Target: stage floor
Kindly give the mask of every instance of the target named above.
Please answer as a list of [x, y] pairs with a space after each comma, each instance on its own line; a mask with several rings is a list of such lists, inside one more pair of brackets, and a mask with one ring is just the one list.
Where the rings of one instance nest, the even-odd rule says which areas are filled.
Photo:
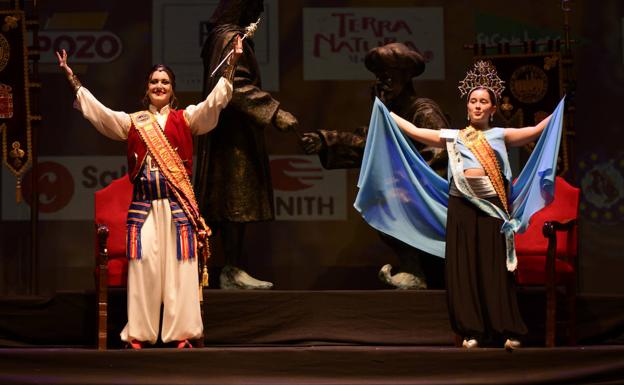
[[[297, 344], [322, 343], [373, 346], [454, 346], [454, 337], [448, 320], [445, 291], [441, 290], [409, 291], [393, 290], [331, 291], [267, 291], [205, 290], [204, 330], [206, 346], [293, 345]], [[92, 292], [58, 293], [50, 298], [28, 298], [0, 299], [0, 347], [90, 347], [95, 345], [95, 300]], [[578, 335], [580, 344], [624, 344], [624, 296], [594, 296], [580, 295], [578, 301]], [[520, 292], [519, 304], [530, 333], [523, 340], [526, 346], [542, 346], [544, 333], [544, 293]], [[121, 348], [119, 333], [126, 322], [125, 290], [115, 289], [109, 291], [108, 347]]]
[[0, 384], [236, 384], [516, 384], [624, 384], [624, 346], [602, 346], [563, 348], [523, 348], [510, 353], [501, 348], [482, 348], [471, 350], [447, 347], [317, 346], [215, 347], [185, 350], [154, 348], [140, 351], [122, 350], [99, 351], [90, 349], [0, 349]]
[[0, 384], [330, 384], [615, 384], [624, 383], [624, 345], [621, 338], [624, 327], [623, 297], [579, 296], [578, 327], [581, 347], [540, 348], [543, 342], [543, 294], [522, 291], [518, 300], [530, 332], [524, 340], [526, 347], [510, 353], [498, 347], [467, 350], [453, 347], [454, 339], [447, 317], [445, 292], [440, 290], [416, 291], [379, 290], [357, 291], [267, 291], [205, 290], [204, 334], [206, 347], [182, 350], [157, 346], [138, 351], [120, 349], [119, 332], [125, 323], [125, 290], [110, 290], [109, 295], [109, 351], [95, 351], [95, 303], [93, 293], [61, 293], [45, 298], [0, 298], [0, 346], [12, 348], [0, 349]]

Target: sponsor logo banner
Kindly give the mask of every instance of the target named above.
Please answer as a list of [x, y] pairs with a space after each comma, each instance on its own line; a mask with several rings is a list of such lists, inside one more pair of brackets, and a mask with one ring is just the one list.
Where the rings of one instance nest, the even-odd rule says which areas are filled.
[[326, 170], [322, 168], [317, 156], [287, 155], [285, 156], [271, 156], [270, 160], [272, 179], [274, 190], [274, 201], [277, 220], [290, 221], [347, 220], [346, 183], [346, 170]]
[[[52, 13], [45, 21], [44, 26], [38, 35], [38, 39], [40, 54], [40, 64], [57, 64], [58, 60], [55, 54], [65, 48], [67, 52], [69, 65], [108, 63], [117, 59], [123, 51], [123, 43], [119, 36], [108, 28], [109, 13], [101, 11], [81, 12], [68, 12], [58, 11]], [[43, 72], [59, 72], [58, 66], [43, 66]], [[32, 40], [31, 33], [28, 40]]]
[[[153, 0], [152, 50], [154, 63], [165, 63], [175, 69], [177, 86], [178, 91], [194, 92], [201, 92], [203, 85], [203, 64], [200, 56], [202, 47], [207, 35], [207, 24], [219, 0], [187, 0], [183, 2], [175, 0]], [[260, 67], [263, 89], [276, 92], [279, 88], [278, 17], [278, 7], [277, 0], [265, 0], [264, 7], [259, 27], [254, 36], [256, 58]]]
[[361, 80], [372, 79], [373, 75], [366, 69], [363, 62], [366, 54], [372, 48], [394, 42], [400, 42], [421, 53], [426, 62], [426, 70], [418, 79], [444, 80], [444, 40], [443, 9], [439, 7], [411, 7], [407, 8], [303, 8], [304, 66], [304, 80]]
[[477, 13], [475, 17], [476, 40], [477, 44], [484, 44], [487, 46], [494, 46], [507, 43], [519, 46], [510, 50], [513, 52], [523, 52], [523, 42], [534, 41], [537, 43], [537, 51], [548, 51], [548, 46], [543, 44], [550, 40], [557, 40], [561, 38], [561, 32], [531, 24], [512, 18], [503, 17], [499, 15], [484, 13]]
[[[40, 157], [38, 165], [39, 209], [39, 217], [40, 221], [61, 220], [70, 220], [88, 221], [93, 220], [94, 203], [93, 198], [96, 191], [106, 186], [115, 179], [119, 178], [126, 174], [126, 158], [122, 156], [104, 156], [90, 157], [68, 156], [66, 157]], [[270, 161], [274, 190], [274, 200], [277, 220], [292, 221], [347, 220], [346, 177], [346, 170], [324, 170], [316, 156], [286, 155], [284, 156], [271, 156]], [[31, 176], [29, 170], [24, 177], [23, 182], [24, 203], [16, 204], [14, 190], [6, 187], [2, 192], [2, 220], [30, 220]], [[7, 168], [2, 168], [2, 185], [12, 185], [14, 178]]]
[[[94, 192], [106, 186], [113, 180], [122, 176], [126, 173], [126, 158], [122, 156], [100, 156], [98, 157], [40, 157], [38, 165], [39, 211], [39, 220], [92, 220], [94, 209], [93, 196]], [[14, 191], [5, 187], [2, 191], [2, 220], [30, 220], [31, 182], [31, 169], [23, 178], [23, 192], [24, 202], [16, 205]], [[12, 177], [6, 168], [2, 168], [2, 185], [10, 185]]]
[[105, 63], [110, 62], [118, 58], [122, 51], [123, 46], [119, 37], [110, 31], [73, 31], [69, 30], [53, 31], [42, 30], [39, 35], [39, 44], [41, 55], [41, 63], [59, 63], [55, 53], [65, 49], [68, 56], [68, 61], [70, 64], [78, 64]]

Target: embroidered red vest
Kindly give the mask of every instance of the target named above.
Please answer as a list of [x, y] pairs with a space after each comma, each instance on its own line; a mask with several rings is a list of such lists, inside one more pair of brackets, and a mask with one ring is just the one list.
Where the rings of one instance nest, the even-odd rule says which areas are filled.
[[[166, 122], [164, 129], [164, 134], [171, 145], [178, 153], [190, 178], [192, 175], [192, 167], [193, 145], [192, 137], [190, 129], [183, 115], [184, 110], [170, 110]], [[128, 132], [127, 148], [128, 170], [128, 175], [132, 183], [140, 172], [147, 153], [147, 148], [133, 124]]]

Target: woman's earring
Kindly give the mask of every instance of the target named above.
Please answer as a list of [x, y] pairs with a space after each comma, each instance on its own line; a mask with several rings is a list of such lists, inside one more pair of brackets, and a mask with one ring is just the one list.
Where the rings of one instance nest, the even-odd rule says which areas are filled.
[[491, 114], [490, 117], [490, 122], [493, 122], [494, 120], [494, 114]]
[[470, 117], [468, 113], [467, 116], [467, 121], [470, 121]]

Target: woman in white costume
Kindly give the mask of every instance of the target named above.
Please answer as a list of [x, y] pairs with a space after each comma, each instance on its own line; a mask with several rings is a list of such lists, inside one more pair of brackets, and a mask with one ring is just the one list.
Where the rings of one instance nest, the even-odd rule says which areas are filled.
[[128, 322], [120, 335], [130, 348], [139, 349], [158, 340], [161, 303], [164, 307], [160, 335], [163, 343], [173, 343], [179, 348], [191, 348], [189, 340], [201, 338], [203, 330], [199, 300], [198, 258], [201, 251], [197, 241], [210, 231], [199, 214], [190, 180], [193, 150], [192, 135], [206, 134], [217, 125], [220, 113], [231, 100], [233, 89], [230, 77], [238, 59], [242, 53], [242, 43], [239, 36], [224, 76], [205, 100], [180, 110], [175, 109], [177, 102], [175, 95], [175, 75], [166, 65], [160, 64], [151, 68], [146, 80], [144, 103], [147, 109], [133, 114], [112, 110], [100, 103], [79, 81], [68, 64], [65, 50], [56, 53], [60, 64], [77, 97], [75, 105], [99, 132], [111, 139], [128, 142], [128, 175], [134, 186], [132, 203], [128, 211], [127, 253], [129, 258], [128, 271]]

